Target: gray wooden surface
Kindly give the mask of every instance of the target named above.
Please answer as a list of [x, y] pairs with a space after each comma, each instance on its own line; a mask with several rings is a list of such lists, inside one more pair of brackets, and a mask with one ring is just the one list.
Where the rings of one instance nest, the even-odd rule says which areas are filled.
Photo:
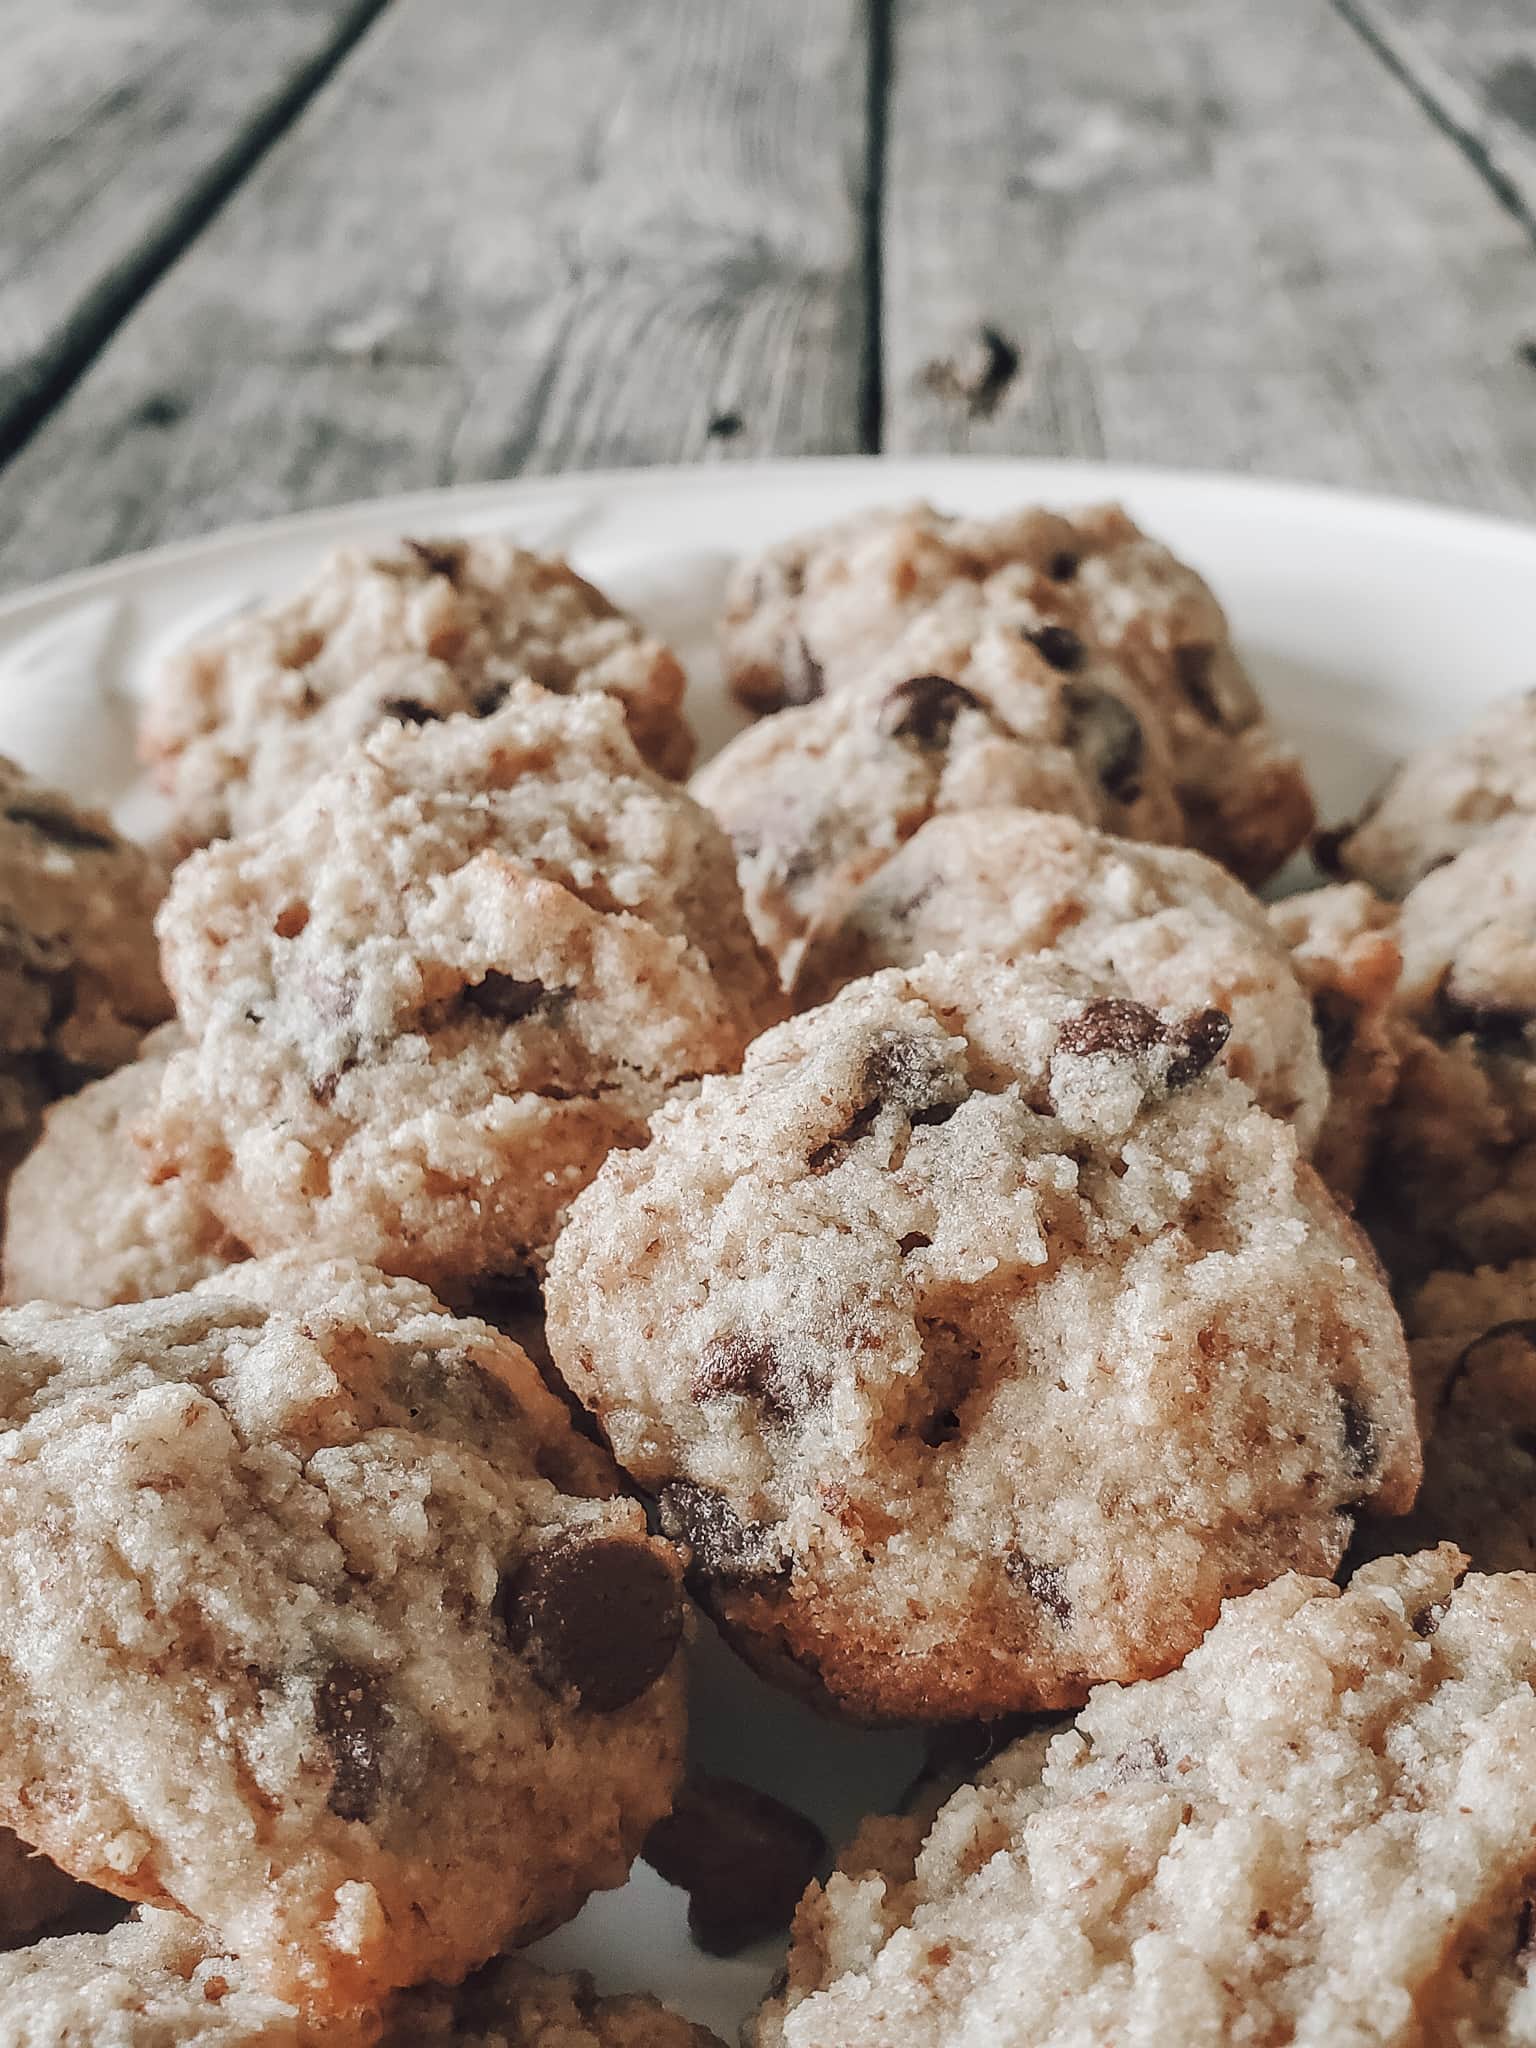
[[234, 520], [438, 482], [607, 464], [876, 449], [1058, 452], [1319, 477], [1536, 515], [1536, 5], [1524, 0], [790, 0], [272, 0], [62, 0], [18, 16], [0, 78], [0, 577], [6, 586]]

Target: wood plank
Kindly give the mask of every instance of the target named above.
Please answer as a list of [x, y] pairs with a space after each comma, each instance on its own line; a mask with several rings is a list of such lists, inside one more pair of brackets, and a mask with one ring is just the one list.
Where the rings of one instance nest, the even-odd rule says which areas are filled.
[[50, 5], [10, 10], [0, 79], [0, 276], [4, 278], [4, 318], [0, 322], [0, 450], [11, 443], [58, 382], [78, 367], [141, 287], [193, 231], [328, 65], [366, 26], [384, 0], [263, 0], [259, 7], [218, 0], [50, 0]]
[[1536, 230], [1536, 13], [1529, 0], [1334, 0], [1340, 10], [1400, 72], [1406, 83], [1462, 143], [1475, 164], [1484, 170], [1505, 202]]
[[769, 452], [854, 450], [863, 327], [861, 223], [865, 38], [862, 0], [777, 0], [773, 8], [722, 6], [718, 0], [561, 0], [397, 0], [194, 247], [172, 269], [4, 475], [0, 490], [0, 575], [12, 583], [225, 522], [356, 496], [524, 471]]
[[[886, 447], [1079, 454], [1310, 477], [1530, 513], [1536, 506], [1536, 370], [1523, 352], [1536, 332], [1536, 252], [1462, 155], [1326, 0], [1142, 0], [1041, 0], [1021, 11], [987, 0], [897, 0], [884, 211]], [[1003, 354], [977, 341], [991, 329]]]

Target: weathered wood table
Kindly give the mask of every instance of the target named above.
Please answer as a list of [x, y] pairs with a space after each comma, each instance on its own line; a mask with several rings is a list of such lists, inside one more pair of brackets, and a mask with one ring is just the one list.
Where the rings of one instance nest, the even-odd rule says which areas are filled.
[[679, 0], [61, 0], [8, 16], [0, 98], [0, 578], [8, 586], [230, 521], [413, 486], [581, 466], [884, 449], [1065, 453], [1326, 478], [1536, 516], [1536, 7], [1528, 0]]

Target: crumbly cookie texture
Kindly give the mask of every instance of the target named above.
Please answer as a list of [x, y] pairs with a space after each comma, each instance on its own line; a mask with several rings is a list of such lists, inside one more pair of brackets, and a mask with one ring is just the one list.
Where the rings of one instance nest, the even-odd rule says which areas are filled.
[[640, 753], [658, 772], [678, 778], [692, 765], [693, 741], [681, 709], [685, 678], [674, 655], [562, 561], [533, 554], [497, 537], [405, 543], [393, 552], [338, 551], [298, 594], [237, 617], [167, 662], [155, 680], [144, 718], [141, 747], [175, 805], [178, 837], [187, 846], [265, 826], [286, 810], [297, 790], [331, 768], [338, 754], [387, 719], [418, 725], [459, 713], [482, 716], [498, 707], [512, 682], [522, 676], [561, 696], [601, 692], [619, 700]]
[[954, 1719], [1079, 1702], [1093, 1683], [1167, 1669], [1210, 1626], [1222, 1598], [1294, 1568], [1334, 1570], [1361, 1502], [1411, 1503], [1420, 1467], [1402, 1332], [1369, 1248], [1299, 1155], [1294, 1134], [1219, 1070], [1227, 1020], [1216, 1010], [1161, 1015], [1054, 962], [1010, 964], [958, 955], [876, 975], [758, 1040], [740, 1077], [714, 1079], [658, 1115], [647, 1151], [614, 1155], [576, 1207], [549, 1269], [548, 1337], [562, 1375], [599, 1418], [623, 1466], [659, 1500], [663, 1527], [691, 1543], [694, 1582], [735, 1642], [760, 1667], [862, 1718]]
[[1232, 1023], [1223, 1064], [1266, 1109], [1293, 1122], [1304, 1149], [1310, 1149], [1324, 1121], [1329, 1087], [1310, 1004], [1298, 981], [1287, 947], [1251, 894], [1218, 864], [1190, 850], [1134, 844], [1062, 816], [987, 809], [932, 820], [862, 887], [842, 919], [807, 949], [793, 992], [796, 1008], [824, 1000], [848, 982], [886, 967], [916, 967], [927, 954], [981, 951], [1011, 960], [1049, 953], [1072, 967], [1117, 977], [1133, 997], [1155, 1010], [1221, 1009]]
[[638, 761], [615, 704], [599, 697], [567, 700], [518, 684], [495, 715], [413, 730], [385, 727], [266, 831], [209, 848], [181, 866], [160, 921], [166, 970], [191, 1047], [166, 1070], [154, 1154], [157, 1169], [200, 1182], [231, 1233], [261, 1252], [291, 1244], [360, 1257], [453, 1290], [540, 1262], [571, 1201], [613, 1146], [644, 1142], [647, 1119], [673, 1089], [730, 1066], [779, 1005], [771, 970], [747, 927], [727, 842], [704, 810]]
[[1398, 1549], [1452, 1540], [1481, 1571], [1536, 1571], [1536, 1258], [1506, 1267], [1434, 1274], [1408, 1300], [1404, 1309], [1424, 1451], [1424, 1479], [1418, 1498], [1406, 1517], [1363, 1516], [1354, 1547], [1357, 1555], [1379, 1555]]
[[973, 591], [968, 585], [916, 620], [855, 685], [747, 729], [699, 772], [692, 788], [731, 835], [753, 927], [790, 981], [806, 940], [839, 919], [855, 889], [933, 816], [1005, 804], [1067, 814], [1132, 837], [1178, 841], [1185, 834], [1162, 736], [1133, 687], [1064, 628], [1037, 645], [1011, 616], [978, 621]]
[[170, 1005], [158, 967], [153, 926], [164, 878], [142, 849], [121, 837], [101, 813], [82, 808], [0, 756], [0, 1175], [26, 1150], [45, 1105], [131, 1058], [146, 1032], [169, 1015]]
[[504, 1946], [560, 1923], [594, 1890], [620, 1883], [649, 1826], [667, 1809], [679, 1769], [682, 1713], [678, 1566], [633, 1503], [604, 1495], [611, 1467], [577, 1435], [525, 1356], [487, 1326], [449, 1316], [425, 1289], [344, 1261], [322, 1266], [292, 1258], [242, 1264], [200, 1292], [142, 1306], [87, 1311], [32, 1304], [0, 1318], [0, 1818], [74, 1874], [130, 1899], [181, 1904], [241, 1957], [261, 1987], [324, 2012], [372, 2002], [396, 1985], [459, 1976]]
[[955, 628], [968, 617], [973, 635], [997, 628], [1030, 634], [1046, 649], [1062, 635], [1098, 649], [1147, 698], [1176, 762], [1177, 791], [1193, 842], [1252, 882], [1271, 874], [1311, 830], [1314, 808], [1298, 759], [1276, 736], [1234, 651], [1222, 609], [1200, 577], [1113, 506], [1090, 508], [1065, 516], [1030, 508], [989, 520], [950, 517], [919, 504], [873, 512], [794, 539], [742, 564], [728, 593], [722, 640], [727, 675], [738, 695], [756, 710], [806, 702], [857, 682], [921, 614], [948, 608]]
[[1401, 905], [1398, 932], [1404, 967], [1397, 1009], [1400, 1022], [1401, 1072], [1360, 1197], [1360, 1212], [1395, 1272], [1409, 1284], [1438, 1268], [1506, 1263], [1536, 1253], [1536, 816], [1502, 821], [1452, 861], [1424, 876]]
[[1148, 1683], [1097, 1690], [1070, 1733], [1020, 1744], [950, 1800], [923, 1838], [922, 1824], [878, 1823], [800, 1907], [785, 1991], [757, 2020], [755, 2048], [1080, 2047], [1088, 2042], [1292, 2042], [1326, 2048], [1422, 2048], [1422, 2043], [1511, 2044], [1536, 2042], [1536, 1983], [1531, 1982], [1532, 1817], [1536, 1804], [1536, 1581], [1522, 1574], [1460, 1579], [1465, 1560], [1449, 1548], [1367, 1566], [1346, 1589], [1293, 1575], [1233, 1603], [1179, 1671]]
[[1536, 813], [1536, 695], [1533, 691], [1502, 701], [1454, 737], [1428, 744], [1398, 768], [1357, 822], [1322, 836], [1320, 855], [1345, 874], [1364, 881], [1389, 898], [1404, 898], [1426, 875], [1462, 853], [1503, 820]]
[[198, 2048], [365, 2048], [366, 2036], [349, 2028], [334, 2035], [307, 2028], [294, 2004], [250, 1985], [239, 1961], [212, 1952], [199, 1925], [181, 1913], [148, 1909], [105, 1933], [68, 1935], [0, 1956], [0, 2034], [9, 2048]]
[[108, 1306], [182, 1292], [248, 1255], [208, 1205], [200, 1183], [175, 1174], [158, 1176], [149, 1161], [163, 1075], [171, 1054], [184, 1043], [176, 1025], [166, 1025], [146, 1038], [138, 1058], [53, 1106], [45, 1117], [42, 1135], [11, 1181], [5, 1209], [4, 1286], [8, 1305], [36, 1299], [86, 1306]]
[[320, 2019], [254, 1986], [241, 1959], [219, 1953], [195, 1922], [178, 1913], [146, 1908], [108, 1933], [51, 1940], [0, 1960], [0, 2034], [9, 2048], [255, 2048], [722, 2048], [715, 2036], [642, 1995], [599, 1996], [583, 1973], [553, 1974], [517, 1957], [499, 1959], [453, 1990], [430, 1985], [398, 1994], [379, 2008]]
[[1402, 965], [1395, 910], [1361, 883], [1332, 885], [1282, 900], [1269, 913], [1273, 928], [1290, 951], [1292, 966], [1311, 1001], [1319, 1049], [1328, 1077], [1328, 1110], [1312, 1151], [1313, 1161], [1331, 1189], [1353, 1202], [1368, 1169], [1382, 1116], [1396, 1089], [1404, 1043], [1395, 1008]]

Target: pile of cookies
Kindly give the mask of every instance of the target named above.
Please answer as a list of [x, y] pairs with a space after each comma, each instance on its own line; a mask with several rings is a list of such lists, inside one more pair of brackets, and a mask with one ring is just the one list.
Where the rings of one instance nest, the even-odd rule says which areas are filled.
[[[733, 1895], [734, 1867], [760, 1859], [785, 1911], [822, 1845], [771, 1802], [685, 1778], [684, 1668], [701, 1611], [760, 1677], [851, 1723], [929, 1728], [934, 1761], [900, 1815], [872, 1817], [796, 1908], [784, 1978], [746, 2033], [756, 2048], [1193, 2041], [1536, 2042], [1536, 1318], [1536, 699], [1403, 768], [1366, 818], [1319, 836], [1302, 766], [1270, 725], [1206, 584], [1116, 508], [964, 520], [921, 506], [865, 515], [740, 565], [720, 630], [729, 683], [757, 720], [694, 776], [677, 659], [566, 565], [484, 538], [334, 556], [308, 587], [185, 651], [154, 680], [142, 738], [175, 820], [153, 851], [10, 767], [0, 773], [0, 1144], [8, 1180], [0, 1357], [0, 2039], [13, 2043], [664, 2048], [713, 2038], [639, 1993], [608, 1998], [517, 1955], [648, 1854], [669, 1876], [706, 1868], [694, 1925], [740, 1939], [773, 1918]], [[1332, 881], [1268, 909], [1253, 892], [1309, 842]]]

